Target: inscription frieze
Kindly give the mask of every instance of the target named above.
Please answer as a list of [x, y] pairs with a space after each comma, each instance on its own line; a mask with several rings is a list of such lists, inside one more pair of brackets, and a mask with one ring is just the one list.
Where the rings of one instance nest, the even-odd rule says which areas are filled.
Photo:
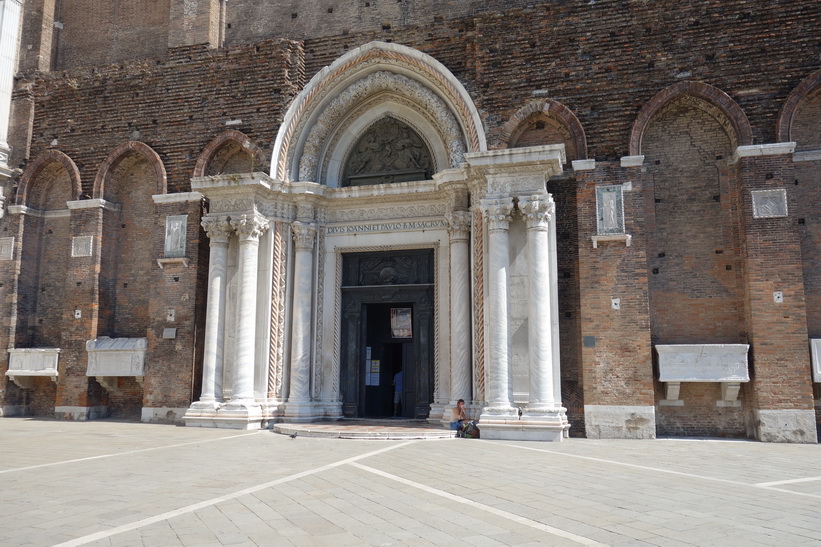
[[327, 231], [328, 235], [357, 233], [396, 231], [410, 231], [445, 228], [447, 227], [446, 220], [440, 220], [410, 221], [389, 222], [370, 224], [360, 224], [340, 226], [328, 226]]

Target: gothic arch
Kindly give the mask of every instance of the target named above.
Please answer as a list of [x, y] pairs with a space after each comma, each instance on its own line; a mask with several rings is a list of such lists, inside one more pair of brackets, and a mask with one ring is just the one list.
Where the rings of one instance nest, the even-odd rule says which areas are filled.
[[543, 115], [558, 121], [569, 131], [575, 150], [575, 158], [568, 156], [568, 160], [572, 159], [587, 159], [587, 146], [585, 132], [579, 120], [571, 110], [559, 102], [551, 99], [543, 99], [531, 102], [521, 108], [502, 126], [500, 138], [500, 142], [503, 148], [509, 148], [517, 134], [528, 120], [535, 116]]
[[252, 157], [254, 162], [259, 168], [254, 170], [263, 170], [267, 169], [267, 163], [264, 155], [262, 151], [257, 145], [253, 143], [249, 137], [240, 131], [232, 130], [227, 130], [212, 140], [202, 151], [195, 165], [193, 176], [198, 177], [205, 176], [209, 167], [215, 159], [218, 154], [227, 146], [234, 144], [238, 145]]
[[112, 151], [106, 159], [100, 166], [95, 177], [93, 196], [99, 199], [104, 198], [104, 186], [110, 172], [115, 168], [131, 153], [135, 153], [143, 157], [152, 166], [156, 176], [157, 186], [156, 194], [163, 194], [167, 193], [167, 177], [165, 168], [161, 159], [157, 153], [149, 146], [144, 143], [137, 141], [129, 141], [122, 144]]
[[302, 180], [323, 182], [329, 157], [338, 160], [340, 147], [350, 147], [352, 139], [345, 130], [355, 125], [362, 112], [362, 104], [380, 96], [383, 102], [404, 107], [404, 119], [437, 145], [432, 147], [446, 151], [447, 163], [438, 168], [455, 167], [462, 161], [464, 152], [487, 150], [485, 136], [478, 112], [464, 87], [446, 67], [428, 55], [408, 47], [385, 42], [371, 42], [346, 54], [316, 74], [289, 107], [277, 136], [273, 151], [271, 175], [281, 180]]
[[680, 82], [669, 87], [656, 94], [639, 112], [633, 125], [629, 140], [629, 155], [642, 155], [642, 140], [647, 129], [652, 120], [656, 115], [675, 102], [689, 98], [695, 99], [710, 111], [717, 117], [723, 117], [729, 125], [728, 132], [734, 148], [739, 146], [752, 144], [752, 132], [748, 119], [738, 104], [724, 92], [717, 88], [700, 82]]
[[82, 192], [80, 174], [78, 168], [71, 158], [64, 153], [57, 150], [47, 150], [37, 156], [35, 160], [27, 166], [21, 178], [17, 193], [15, 202], [19, 205], [29, 205], [28, 198], [31, 189], [43, 172], [54, 164], [58, 164], [66, 170], [70, 179], [72, 199], [79, 199]]
[[817, 92], [821, 92], [821, 69], [807, 77], [799, 83], [788, 96], [779, 114], [776, 124], [776, 132], [779, 142], [788, 142], [792, 141], [792, 133], [794, 117], [798, 108], [804, 100]]

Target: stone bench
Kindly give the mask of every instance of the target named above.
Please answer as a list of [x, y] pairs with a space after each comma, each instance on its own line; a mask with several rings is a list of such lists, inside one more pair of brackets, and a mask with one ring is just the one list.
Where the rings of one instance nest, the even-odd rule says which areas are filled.
[[19, 388], [28, 389], [33, 388], [34, 377], [49, 377], [56, 383], [59, 374], [58, 370], [59, 348], [15, 348], [6, 350], [10, 353], [9, 368], [5, 373]]
[[109, 393], [116, 393], [118, 389], [117, 377], [134, 377], [142, 386], [144, 374], [144, 360], [147, 347], [147, 338], [113, 338], [101, 336], [97, 339], [87, 341], [86, 348], [88, 355], [88, 366], [86, 375], [95, 378]]
[[683, 405], [683, 401], [679, 400], [680, 383], [685, 382], [721, 382], [722, 399], [716, 402], [717, 406], [741, 406], [737, 399], [741, 383], [749, 382], [749, 373], [747, 356], [749, 348], [748, 344], [678, 344], [676, 345], [656, 345], [655, 349], [658, 355], [659, 381], [666, 383], [666, 395], [661, 404], [676, 406]]

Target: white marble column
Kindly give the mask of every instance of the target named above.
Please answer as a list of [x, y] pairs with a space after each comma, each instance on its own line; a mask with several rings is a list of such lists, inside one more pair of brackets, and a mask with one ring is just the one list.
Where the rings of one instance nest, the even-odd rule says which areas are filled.
[[22, 11], [22, 2], [18, 0], [0, 0], [0, 174], [11, 176], [11, 170], [8, 164], [10, 149], [8, 142], [8, 133], [14, 76], [17, 70], [17, 56], [18, 40]]
[[239, 242], [237, 307], [237, 327], [232, 402], [254, 401], [254, 376], [257, 278], [259, 239], [268, 227], [268, 221], [260, 215], [245, 215], [230, 222], [238, 234]]
[[482, 412], [481, 421], [486, 422], [518, 418], [518, 412], [511, 406], [510, 393], [509, 339], [508, 330], [508, 272], [510, 264], [509, 257], [509, 225], [513, 204], [511, 197], [482, 200], [481, 206], [488, 223], [488, 249], [487, 320], [486, 341], [489, 359], [486, 365], [486, 397], [487, 405]]
[[470, 257], [469, 241], [472, 215], [469, 211], [453, 211], [447, 215], [450, 238], [450, 360], [450, 403], [453, 407], [460, 398], [471, 402], [471, 316]]
[[224, 333], [226, 301], [227, 265], [228, 242], [233, 230], [227, 217], [205, 217], [201, 223], [210, 241], [209, 272], [204, 349], [201, 402], [221, 401], [222, 397]]
[[551, 331], [552, 285], [550, 281], [549, 246], [548, 242], [550, 219], [554, 211], [554, 204], [549, 195], [536, 195], [519, 198], [519, 207], [525, 219], [527, 228], [528, 276], [528, 340], [530, 385], [527, 411], [535, 411], [554, 408], [553, 340]]
[[294, 221], [291, 226], [295, 245], [291, 351], [290, 379], [288, 401], [286, 405], [286, 415], [300, 415], [299, 406], [310, 401], [310, 385], [312, 330], [313, 265], [316, 225], [311, 222]]

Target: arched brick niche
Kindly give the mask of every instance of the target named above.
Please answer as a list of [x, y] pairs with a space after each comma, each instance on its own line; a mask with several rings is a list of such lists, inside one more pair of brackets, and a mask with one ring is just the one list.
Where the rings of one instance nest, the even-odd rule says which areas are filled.
[[821, 338], [821, 70], [802, 80], [787, 98], [778, 119], [777, 133], [782, 142], [796, 142], [794, 158], [794, 186], [792, 190], [795, 196], [794, 215], [797, 219], [797, 225], [801, 243], [804, 289], [806, 304], [808, 333], [810, 338]]
[[[697, 95], [678, 93], [661, 101], [641, 127], [640, 153], [644, 155], [642, 186], [648, 208], [646, 216], [648, 276], [651, 336], [654, 344], [729, 344], [743, 342], [744, 307], [737, 208], [738, 193], [734, 170], [728, 168], [728, 160], [738, 145], [749, 138], [738, 114], [706, 99], [703, 92]], [[720, 415], [714, 411], [713, 401], [721, 399], [720, 385], [715, 383], [684, 383], [681, 387], [682, 406], [658, 406], [657, 420], [658, 434], [675, 434], [687, 428], [695, 434], [712, 435], [720, 431], [741, 437], [745, 434], [744, 418], [740, 408], [726, 408]], [[657, 398], [663, 398], [664, 389], [658, 385]]]
[[654, 96], [639, 112], [633, 125], [629, 139], [629, 156], [643, 155], [643, 140], [649, 124], [655, 118], [657, 114], [664, 110], [672, 103], [683, 100], [701, 101], [701, 108], [712, 113], [713, 117], [725, 125], [725, 131], [731, 140], [731, 145], [734, 149], [739, 146], [752, 144], [752, 130], [748, 120], [743, 111], [731, 97], [721, 90], [707, 84], [687, 81], [675, 84], [663, 90]]
[[787, 98], [777, 120], [777, 134], [780, 142], [796, 142], [796, 151], [814, 150], [821, 149], [821, 134], [817, 130], [817, 121], [821, 116], [821, 71], [817, 71], [800, 82]]
[[534, 146], [545, 144], [564, 144], [568, 163], [577, 159], [585, 159], [587, 155], [587, 148], [585, 132], [577, 117], [566, 107], [559, 102], [548, 99], [534, 101], [519, 109], [503, 126], [500, 135], [500, 143], [502, 147], [511, 148]]
[[[65, 154], [56, 150], [48, 150], [37, 156], [28, 166], [22, 176], [16, 197], [17, 203], [29, 209], [18, 218], [23, 222], [19, 290], [24, 297], [18, 313], [18, 332], [23, 335], [17, 340], [17, 347], [60, 347], [63, 315], [66, 301], [66, 273], [68, 269], [71, 249], [71, 225], [67, 202], [78, 199], [81, 191], [80, 174], [74, 162]], [[38, 382], [34, 389], [51, 390], [50, 382]], [[45, 400], [54, 400], [53, 393]]]
[[95, 185], [95, 195], [111, 205], [104, 209], [100, 283], [101, 301], [99, 334], [114, 337], [143, 337], [149, 324], [148, 309], [152, 268], [155, 253], [152, 245], [158, 232], [156, 214], [152, 194], [165, 193], [165, 170], [156, 152], [143, 143], [133, 141], [121, 145], [111, 153], [99, 169]]
[[269, 171], [269, 165], [266, 157], [258, 146], [251, 141], [244, 133], [234, 130], [228, 130], [219, 135], [204, 148], [195, 165], [193, 176], [197, 177], [236, 173], [246, 173], [258, 171], [265, 172]]
[[28, 166], [21, 177], [16, 198], [16, 204], [31, 207], [42, 210], [59, 209], [64, 209], [66, 201], [78, 199], [81, 193], [81, 181], [79, 171], [72, 159], [62, 152], [55, 150], [48, 150], [38, 155]]

